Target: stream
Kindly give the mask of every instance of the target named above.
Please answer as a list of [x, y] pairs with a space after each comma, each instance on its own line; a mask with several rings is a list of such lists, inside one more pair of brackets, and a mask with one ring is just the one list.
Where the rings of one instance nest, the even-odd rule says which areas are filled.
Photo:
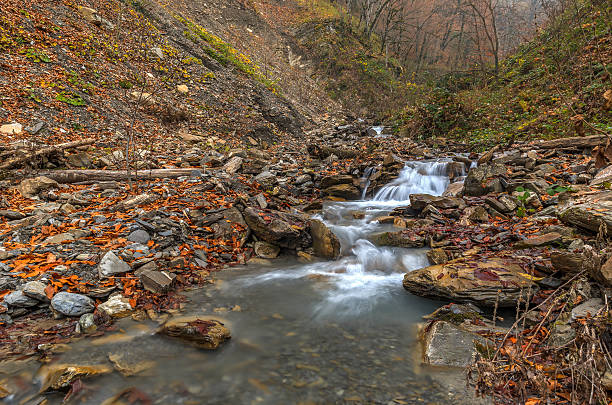
[[[449, 184], [446, 161], [425, 162], [408, 162], [398, 178], [379, 190], [371, 200], [327, 203], [317, 217], [325, 222], [340, 239], [342, 254], [338, 260], [304, 264], [291, 257], [221, 271], [212, 286], [187, 292], [189, 300], [182, 312], [189, 315], [215, 316], [230, 328], [233, 338], [215, 351], [209, 352], [187, 346], [178, 341], [154, 334], [158, 324], [151, 321], [137, 322], [127, 318], [118, 322], [119, 332], [93, 339], [83, 339], [72, 344], [69, 350], [53, 359], [57, 363], [108, 364], [108, 357], [120, 355], [126, 364], [145, 365], [146, 370], [133, 376], [125, 377], [116, 372], [84, 380], [85, 403], [98, 404], [129, 387], [136, 387], [159, 404], [319, 404], [342, 403], [409, 404], [474, 403], [461, 371], [422, 367], [416, 329], [423, 315], [433, 312], [442, 303], [413, 296], [402, 288], [403, 273], [429, 265], [424, 250], [377, 247], [366, 239], [370, 233], [393, 229], [391, 225], [380, 225], [375, 218], [386, 214], [396, 207], [408, 205], [410, 193], [441, 195]], [[61, 403], [63, 394], [46, 394], [49, 404]], [[37, 372], [33, 365], [19, 370], [22, 377]], [[21, 398], [11, 397], [8, 403], [18, 403]]]

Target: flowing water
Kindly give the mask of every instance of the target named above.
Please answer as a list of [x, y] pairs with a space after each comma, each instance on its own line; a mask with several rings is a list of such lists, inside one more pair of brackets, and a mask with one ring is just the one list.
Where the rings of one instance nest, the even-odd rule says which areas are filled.
[[[341, 240], [342, 256], [337, 260], [302, 264], [288, 258], [218, 272], [218, 280], [213, 286], [189, 292], [185, 313], [216, 317], [226, 323], [234, 337], [215, 352], [199, 350], [154, 334], [155, 323], [137, 323], [127, 318], [118, 323], [122, 331], [96, 340], [84, 339], [72, 345], [72, 349], [59, 357], [58, 362], [85, 364], [107, 363], [108, 356], [120, 354], [127, 363], [153, 362], [152, 367], [136, 376], [124, 377], [117, 372], [86, 381], [85, 403], [99, 403], [128, 387], [136, 387], [151, 397], [154, 403], [184, 404], [299, 404], [367, 403], [382, 404], [445, 403], [451, 400], [457, 403], [474, 403], [466, 393], [461, 372], [445, 370], [430, 370], [420, 366], [420, 351], [416, 337], [416, 326], [424, 315], [436, 309], [441, 303], [410, 295], [402, 289], [402, 274], [427, 265], [425, 250], [377, 247], [366, 239], [370, 233], [393, 228], [376, 222], [375, 218], [399, 206], [407, 206], [412, 193], [442, 194], [449, 182], [446, 172], [446, 162], [409, 162], [397, 179], [381, 189], [371, 201], [336, 202], [325, 205], [320, 217]], [[59, 403], [62, 397], [50, 395], [48, 403]]]

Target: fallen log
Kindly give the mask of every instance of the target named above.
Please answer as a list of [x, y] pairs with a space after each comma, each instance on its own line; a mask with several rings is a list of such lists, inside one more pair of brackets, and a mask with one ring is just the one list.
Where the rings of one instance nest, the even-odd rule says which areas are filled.
[[184, 168], [180, 169], [159, 169], [132, 171], [130, 177], [126, 170], [57, 170], [42, 172], [38, 174], [47, 177], [60, 183], [76, 183], [90, 181], [116, 181], [127, 180], [131, 177], [132, 180], [141, 180], [167, 178], [171, 179], [190, 175], [197, 169], [191, 168]]
[[563, 138], [547, 141], [536, 143], [532, 146], [542, 149], [549, 149], [566, 148], [571, 147], [578, 148], [595, 147], [608, 140], [609, 137], [606, 135], [591, 135], [593, 136], [577, 137]]
[[17, 165], [45, 155], [51, 154], [59, 151], [72, 149], [78, 147], [93, 144], [96, 139], [88, 138], [80, 140], [64, 143], [52, 146], [48, 146], [7, 160], [7, 161], [0, 163], [0, 170], [9, 169]]

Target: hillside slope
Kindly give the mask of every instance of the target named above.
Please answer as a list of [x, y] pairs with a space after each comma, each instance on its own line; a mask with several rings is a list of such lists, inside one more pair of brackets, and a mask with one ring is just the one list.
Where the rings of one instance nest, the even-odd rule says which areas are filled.
[[612, 102], [612, 7], [608, 1], [577, 1], [551, 22], [536, 38], [520, 47], [515, 54], [503, 61], [497, 77], [483, 77], [481, 71], [446, 76], [424, 89], [424, 102], [405, 109], [398, 119], [398, 126], [403, 127], [405, 134], [419, 138], [445, 137], [464, 140], [472, 144], [491, 145], [516, 139], [553, 138], [579, 135], [610, 133], [612, 129], [612, 118], [610, 110]]

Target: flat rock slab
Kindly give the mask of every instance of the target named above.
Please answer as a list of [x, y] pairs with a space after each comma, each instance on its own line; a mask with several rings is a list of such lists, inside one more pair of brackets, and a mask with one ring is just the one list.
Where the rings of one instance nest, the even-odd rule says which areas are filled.
[[454, 367], [463, 368], [473, 363], [476, 357], [477, 351], [475, 343], [484, 344], [484, 339], [477, 335], [445, 321], [434, 321], [426, 327], [422, 334], [423, 346], [423, 359], [425, 364], [435, 366]]
[[480, 258], [472, 256], [451, 261], [445, 264], [426, 267], [406, 274], [403, 281], [404, 288], [415, 295], [431, 298], [448, 300], [456, 302], [471, 302], [480, 306], [493, 307], [497, 304], [501, 307], [513, 307], [522, 294], [524, 299], [530, 286], [532, 295], [537, 291], [538, 287], [524, 272], [519, 262], [509, 258]]
[[520, 241], [515, 244], [515, 247], [520, 248], [528, 248], [548, 245], [553, 244], [562, 240], [562, 235], [556, 232], [552, 232], [540, 235]]

